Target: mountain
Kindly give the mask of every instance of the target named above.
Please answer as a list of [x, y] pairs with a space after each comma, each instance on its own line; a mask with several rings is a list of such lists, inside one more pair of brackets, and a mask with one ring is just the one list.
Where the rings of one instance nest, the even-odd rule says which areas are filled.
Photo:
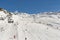
[[35, 14], [22, 13], [18, 12], [8, 12], [7, 10], [0, 8], [0, 40], [60, 40], [60, 13], [58, 12], [47, 12]]

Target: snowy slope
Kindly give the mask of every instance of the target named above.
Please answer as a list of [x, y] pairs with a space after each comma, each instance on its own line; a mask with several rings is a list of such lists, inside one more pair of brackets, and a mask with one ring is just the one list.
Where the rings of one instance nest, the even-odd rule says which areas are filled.
[[16, 13], [9, 12], [3, 9], [0, 9], [0, 40], [60, 40], [60, 13], [48, 12], [46, 12], [39, 14], [40, 13], [36, 14], [30, 14], [24, 13], [14, 12]]

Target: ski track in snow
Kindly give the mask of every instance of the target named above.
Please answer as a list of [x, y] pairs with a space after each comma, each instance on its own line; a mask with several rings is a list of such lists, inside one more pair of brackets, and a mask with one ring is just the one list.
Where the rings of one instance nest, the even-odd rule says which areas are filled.
[[[10, 13], [5, 10], [1, 11], [0, 12], [0, 40], [60, 40], [60, 15], [58, 12], [57, 14], [55, 13], [56, 14], [50, 13], [51, 14], [47, 13], [39, 14], [34, 14], [20, 13], [15, 14], [17, 13]], [[4, 14], [4, 12], [5, 12], [5, 13]]]

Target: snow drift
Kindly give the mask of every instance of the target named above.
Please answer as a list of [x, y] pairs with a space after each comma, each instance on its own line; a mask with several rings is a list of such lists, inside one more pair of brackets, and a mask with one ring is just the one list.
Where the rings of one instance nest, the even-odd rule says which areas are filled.
[[57, 12], [53, 13], [55, 12], [47, 12], [35, 14], [19, 13], [19, 12], [12, 13], [14, 12], [9, 12], [5, 10], [0, 8], [0, 40], [60, 40], [60, 14], [59, 12], [55, 13]]

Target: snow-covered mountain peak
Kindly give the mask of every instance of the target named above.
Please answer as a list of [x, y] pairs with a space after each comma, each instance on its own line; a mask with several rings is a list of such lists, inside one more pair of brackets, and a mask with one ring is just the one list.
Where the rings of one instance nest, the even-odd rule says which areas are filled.
[[7, 11], [1, 8], [0, 9], [0, 20], [5, 18], [7, 15]]
[[9, 13], [7, 11], [1, 8], [0, 9], [0, 16], [5, 16]]
[[[13, 22], [12, 19], [12, 14], [6, 10], [1, 8], [0, 9], [0, 21], [10, 23]], [[2, 21], [2, 20], [3, 20], [4, 21]]]

